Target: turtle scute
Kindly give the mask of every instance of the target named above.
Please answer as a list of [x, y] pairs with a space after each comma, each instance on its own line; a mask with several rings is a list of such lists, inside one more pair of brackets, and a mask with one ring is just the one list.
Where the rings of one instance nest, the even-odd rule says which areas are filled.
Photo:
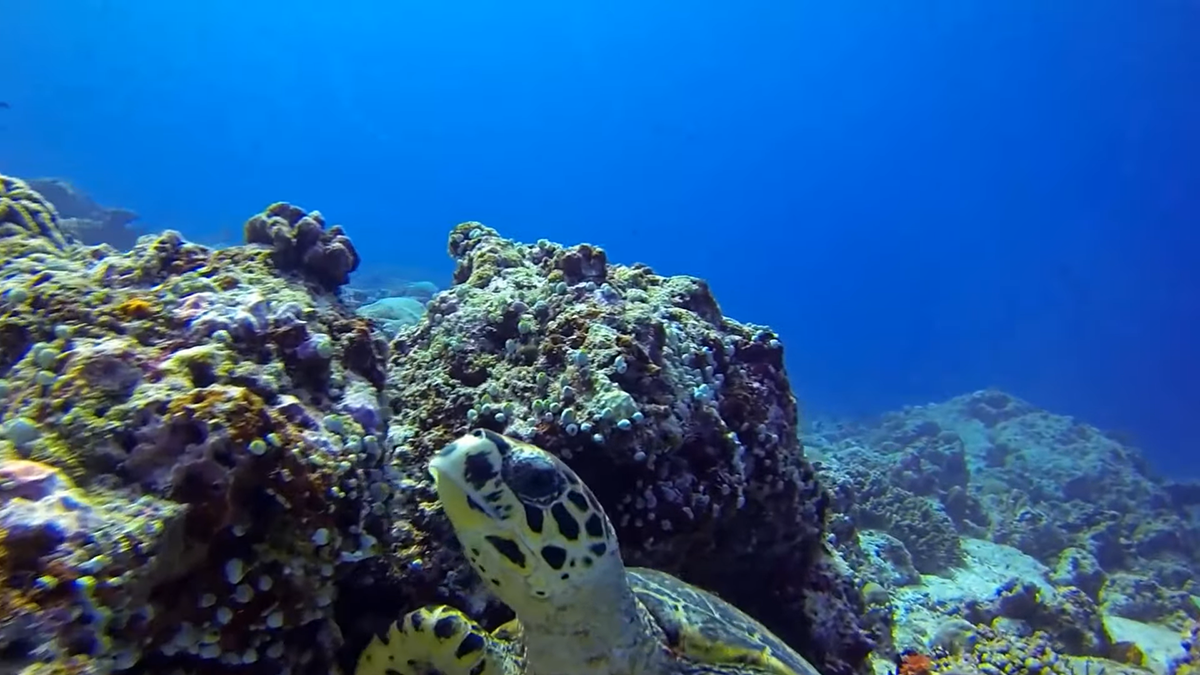
[[688, 584], [664, 572], [641, 568], [629, 568], [627, 572], [631, 586], [639, 600], [662, 630], [668, 647], [682, 663], [677, 672], [693, 675], [704, 673], [731, 675], [821, 675], [814, 667], [757, 621], [715, 595]]

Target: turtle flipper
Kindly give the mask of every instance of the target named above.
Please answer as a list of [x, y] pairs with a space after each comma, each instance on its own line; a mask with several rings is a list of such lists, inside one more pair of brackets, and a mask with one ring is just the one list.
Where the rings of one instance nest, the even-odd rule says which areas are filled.
[[511, 644], [491, 636], [461, 612], [448, 606], [431, 606], [412, 611], [390, 626], [386, 634], [375, 637], [362, 652], [354, 675], [427, 675], [434, 672], [443, 675], [521, 675], [520, 661]]

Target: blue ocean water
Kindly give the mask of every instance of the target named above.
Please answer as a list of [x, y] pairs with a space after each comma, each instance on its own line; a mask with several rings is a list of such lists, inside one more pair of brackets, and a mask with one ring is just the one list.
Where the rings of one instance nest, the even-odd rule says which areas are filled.
[[0, 0], [5, 39], [0, 44], [0, 170], [17, 176], [65, 176], [103, 203], [134, 208], [149, 228], [173, 227], [200, 241], [237, 241], [243, 220], [274, 200], [289, 200], [346, 225], [370, 267], [389, 266], [443, 282], [448, 274], [445, 235], [457, 221], [479, 219], [515, 239], [598, 243], [615, 259], [708, 278], [728, 315], [775, 327], [786, 340], [791, 378], [809, 414], [869, 414], [996, 385], [1048, 409], [1131, 434], [1163, 471], [1199, 473], [1200, 345], [1200, 165], [1200, 5], [1179, 1], [844, 3], [667, 1], [234, 2], [154, 3], [137, 0]]

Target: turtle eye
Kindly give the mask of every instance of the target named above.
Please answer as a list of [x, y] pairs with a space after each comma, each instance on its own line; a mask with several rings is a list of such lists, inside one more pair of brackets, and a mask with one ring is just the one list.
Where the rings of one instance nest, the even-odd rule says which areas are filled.
[[565, 480], [555, 464], [547, 458], [536, 455], [521, 455], [506, 464], [505, 481], [519, 498], [524, 502], [534, 504], [547, 504], [557, 499], [565, 489]]

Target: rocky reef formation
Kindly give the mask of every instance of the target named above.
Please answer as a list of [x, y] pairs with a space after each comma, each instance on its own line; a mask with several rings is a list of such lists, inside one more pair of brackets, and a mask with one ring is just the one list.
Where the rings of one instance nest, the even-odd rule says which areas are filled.
[[948, 616], [1010, 636], [1047, 635], [1059, 656], [1103, 657], [1136, 669], [1153, 666], [1161, 672], [1165, 658], [1148, 659], [1128, 636], [1139, 633], [1169, 634], [1200, 616], [1195, 577], [1200, 567], [1200, 526], [1192, 510], [1190, 486], [1153, 476], [1138, 451], [1114, 437], [1067, 417], [1050, 414], [1000, 391], [984, 390], [940, 404], [908, 408], [869, 422], [817, 422], [804, 439], [835, 499], [831, 526], [838, 548], [862, 578], [882, 587], [880, 606], [902, 618], [896, 632], [896, 648], [926, 649], [932, 637], [931, 620]]
[[317, 212], [309, 212], [281, 201], [271, 205], [262, 213], [248, 220], [244, 228], [246, 243], [269, 246], [272, 250], [272, 259], [278, 269], [285, 272], [296, 272], [314, 281], [327, 291], [334, 291], [349, 282], [349, 276], [360, 264], [359, 256], [340, 226], [326, 227], [323, 217]]
[[[380, 553], [383, 506], [373, 498], [381, 484], [382, 430], [378, 402], [383, 387], [386, 346], [366, 324], [301, 279], [279, 274], [269, 248], [250, 246], [217, 251], [187, 243], [171, 231], [119, 255], [110, 248], [66, 246], [53, 217], [30, 225], [23, 210], [9, 208], [3, 214], [6, 236], [0, 239], [0, 617], [0, 668], [8, 672], [105, 673], [136, 666], [144, 672], [195, 671], [204, 664], [253, 672], [327, 672], [343, 639], [332, 617], [339, 579], [363, 558]], [[38, 200], [11, 189], [4, 199], [35, 205]]]
[[1182, 641], [1184, 652], [1181, 656], [1171, 662], [1169, 669], [1169, 675], [1194, 675], [1200, 672], [1200, 622], [1193, 624]]
[[359, 306], [356, 310], [357, 315], [371, 319], [389, 339], [395, 337], [401, 329], [414, 325], [425, 315], [425, 305], [415, 297], [387, 297]]
[[[1117, 438], [1065, 416], [1053, 415], [1000, 391], [984, 390], [937, 405], [910, 408], [883, 417], [875, 424], [819, 425], [805, 441], [824, 455], [827, 476], [845, 507], [840, 509], [860, 527], [881, 529], [904, 544], [920, 572], [938, 572], [954, 564], [954, 542], [961, 536], [979, 537], [1015, 547], [1054, 569], [1055, 583], [1078, 587], [1112, 614], [1146, 622], [1196, 614], [1191, 597], [1200, 593], [1193, 579], [1200, 566], [1200, 525], [1189, 511], [1190, 486], [1154, 476], [1140, 453]], [[894, 504], [912, 504], [914, 497], [925, 501], [923, 509], [897, 509]], [[894, 517], [899, 511], [908, 514], [907, 520]]]
[[132, 225], [138, 218], [138, 214], [128, 209], [101, 206], [85, 193], [66, 180], [59, 178], [36, 178], [28, 180], [28, 186], [53, 205], [57, 212], [59, 227], [67, 237], [86, 245], [108, 244], [119, 250], [128, 250], [132, 248], [138, 237], [148, 232]]
[[775, 334], [725, 318], [702, 281], [660, 277], [644, 266], [610, 265], [598, 247], [511, 243], [477, 222], [460, 225], [450, 236], [456, 286], [431, 298], [422, 319], [397, 331], [390, 348], [379, 326], [339, 300], [337, 292], [359, 262], [349, 238], [318, 215], [287, 204], [274, 204], [245, 224], [248, 245], [215, 250], [187, 242], [176, 232], [145, 238], [129, 252], [80, 245], [63, 236], [53, 206], [22, 182], [3, 178], [0, 209], [0, 671], [25, 673], [327, 673], [346, 668], [373, 630], [419, 604], [451, 601], [489, 623], [505, 617], [482, 597], [439, 510], [424, 467], [431, 452], [474, 425], [526, 438], [565, 458], [593, 487], [617, 526], [628, 562], [665, 569], [720, 593], [767, 622], [829, 675], [863, 673], [870, 643], [858, 625], [863, 601], [850, 576], [824, 545], [826, 498], [798, 442], [796, 409]]
[[47, 244], [61, 250], [67, 242], [58, 222], [58, 215], [53, 205], [22, 180], [6, 176], [0, 176], [0, 238], [9, 238], [17, 240], [31, 240], [40, 245]]
[[[860, 670], [870, 645], [856, 624], [862, 600], [823, 547], [826, 500], [798, 444], [796, 407], [783, 366], [782, 344], [768, 328], [743, 325], [723, 316], [705, 283], [692, 277], [660, 277], [645, 266], [610, 265], [602, 249], [586, 245], [564, 247], [547, 241], [518, 245], [479, 223], [463, 223], [451, 233], [449, 249], [456, 263], [453, 288], [432, 298], [424, 320], [395, 338], [388, 374], [389, 434], [393, 468], [403, 479], [400, 495], [392, 504], [392, 568], [379, 570], [400, 589], [379, 612], [390, 618], [397, 600], [406, 607], [447, 600], [486, 616], [489, 610], [436, 505], [425, 465], [432, 452], [470, 427], [481, 426], [525, 439], [564, 458], [593, 489], [614, 522], [628, 563], [663, 569], [717, 592], [767, 622], [828, 674]], [[381, 580], [375, 577], [362, 595], [376, 594]]]

